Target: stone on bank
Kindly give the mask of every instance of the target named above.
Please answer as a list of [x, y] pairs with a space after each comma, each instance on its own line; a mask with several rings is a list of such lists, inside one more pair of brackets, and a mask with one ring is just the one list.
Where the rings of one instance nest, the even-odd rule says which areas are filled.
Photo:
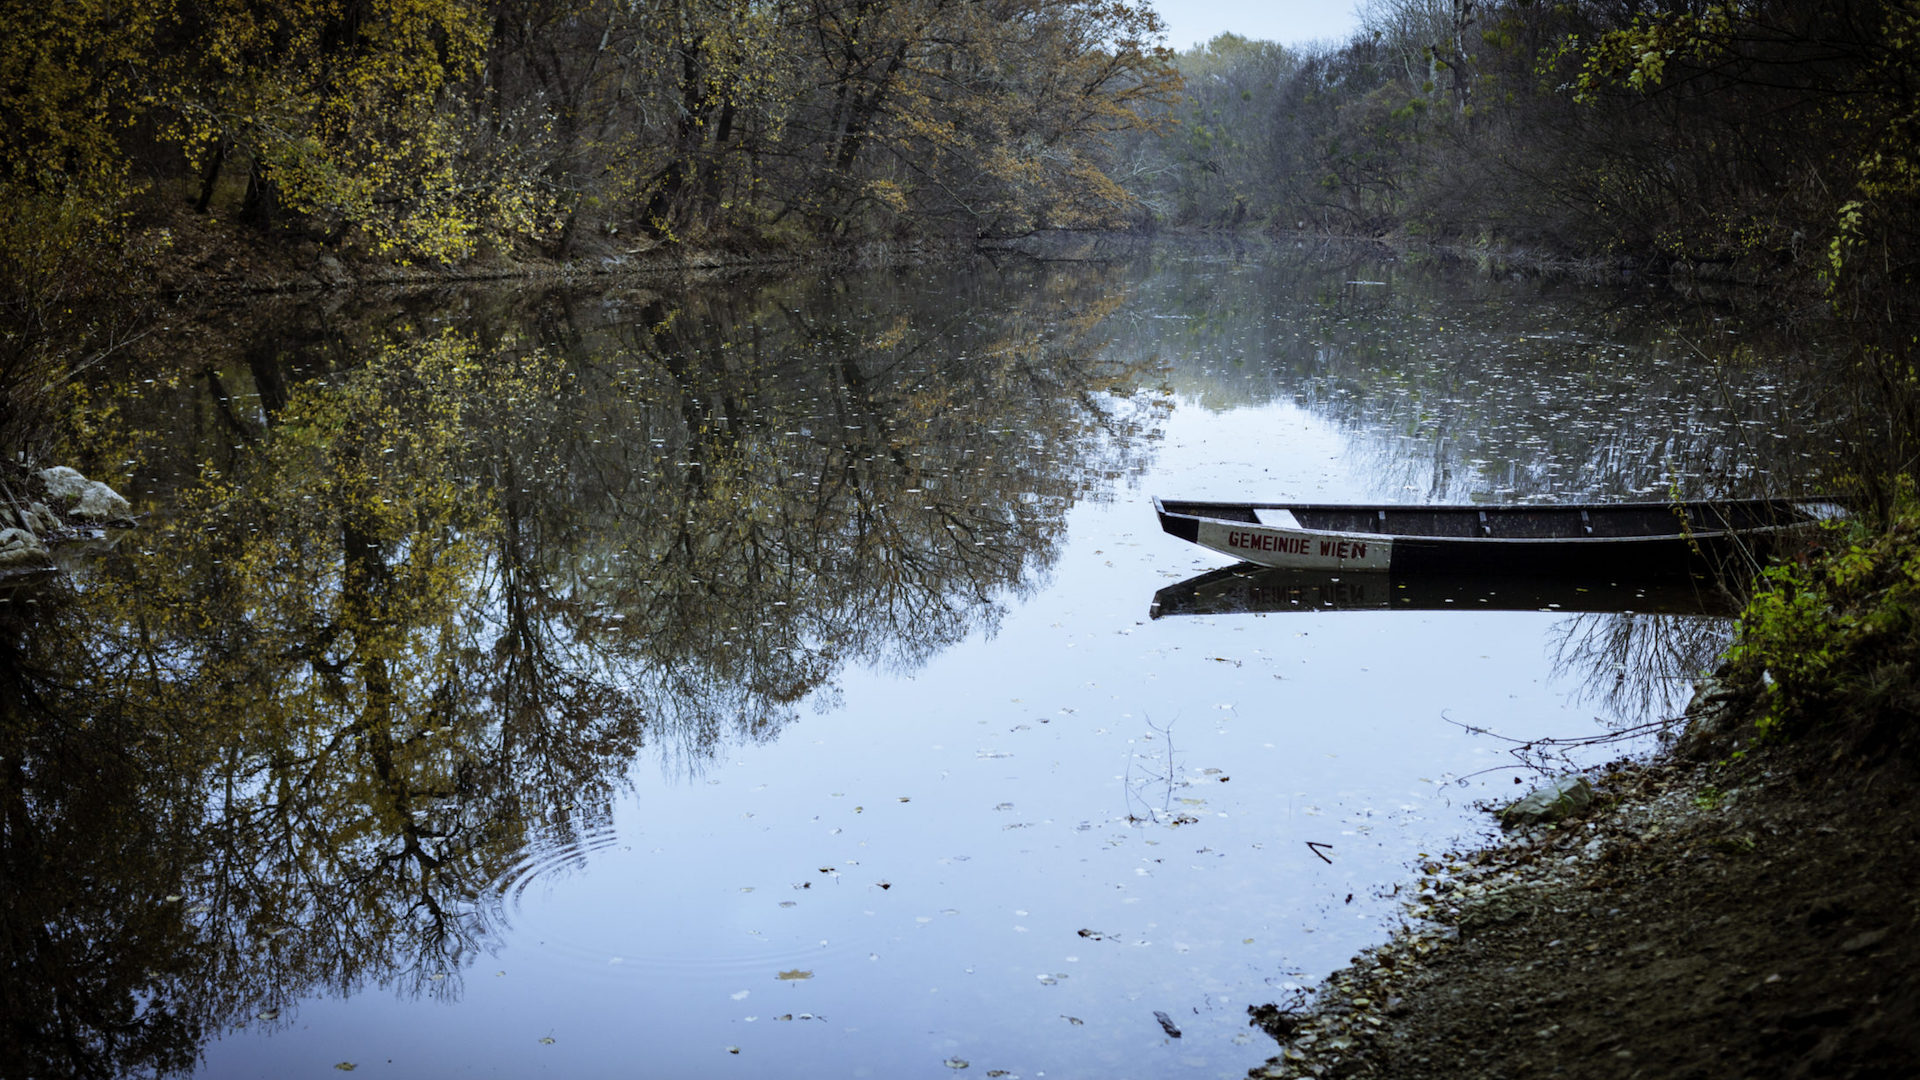
[[1595, 794], [1591, 783], [1582, 776], [1568, 776], [1551, 781], [1501, 810], [1498, 816], [1502, 826], [1510, 829], [1558, 821], [1584, 810], [1592, 804]]
[[99, 535], [94, 531], [105, 526], [129, 526], [134, 524], [132, 504], [107, 484], [90, 480], [73, 468], [57, 466], [34, 473], [46, 502], [33, 501], [23, 506], [9, 499], [10, 505], [0, 506], [0, 575], [29, 574], [55, 569], [48, 545], [82, 535]]

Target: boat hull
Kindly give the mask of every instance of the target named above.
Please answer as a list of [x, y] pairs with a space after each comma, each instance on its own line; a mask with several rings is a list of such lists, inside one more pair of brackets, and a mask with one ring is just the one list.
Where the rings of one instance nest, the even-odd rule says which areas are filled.
[[1484, 507], [1438, 507], [1213, 503], [1154, 499], [1164, 532], [1231, 557], [1275, 569], [1329, 573], [1390, 571], [1397, 576], [1434, 574], [1571, 575], [1629, 574], [1636, 577], [1718, 572], [1733, 566], [1757, 567], [1786, 545], [1804, 543], [1824, 517], [1838, 511], [1829, 503], [1777, 500]]

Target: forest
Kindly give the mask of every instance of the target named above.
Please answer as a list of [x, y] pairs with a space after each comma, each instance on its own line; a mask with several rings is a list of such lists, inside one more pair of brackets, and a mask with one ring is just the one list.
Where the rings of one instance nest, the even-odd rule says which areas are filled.
[[785, 255], [882, 241], [978, 243], [1061, 229], [1271, 228], [1601, 261], [1689, 279], [1703, 275], [1761, 286], [1796, 309], [1840, 315], [1884, 396], [1910, 380], [1920, 147], [1920, 6], [1909, 0], [1770, 0], [1748, 4], [1621, 0], [1374, 0], [1352, 40], [1297, 49], [1228, 35], [1176, 55], [1149, 3], [1088, 0], [299, 0], [80, 0], [15, 8], [0, 48], [0, 325], [0, 444], [30, 452], [47, 437], [47, 388], [139, 331], [95, 314], [108, 297], [194, 288], [194, 269], [157, 281], [145, 268], [205, 259], [184, 237], [207, 234], [214, 249], [264, 248], [290, 261], [456, 268], [486, 259], [568, 263], [666, 250]]

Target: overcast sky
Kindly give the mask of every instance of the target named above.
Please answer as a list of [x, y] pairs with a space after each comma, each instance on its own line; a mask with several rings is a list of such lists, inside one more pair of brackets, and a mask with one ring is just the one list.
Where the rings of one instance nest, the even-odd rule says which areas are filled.
[[1354, 9], [1359, 0], [1148, 0], [1168, 25], [1167, 44], [1179, 52], [1229, 31], [1245, 37], [1294, 44], [1323, 39], [1343, 40], [1359, 25]]

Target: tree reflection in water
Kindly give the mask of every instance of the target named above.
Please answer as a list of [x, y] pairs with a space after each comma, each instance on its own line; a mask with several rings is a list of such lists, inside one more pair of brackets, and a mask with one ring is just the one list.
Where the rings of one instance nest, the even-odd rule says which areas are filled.
[[[410, 994], [458, 995], [462, 971], [501, 927], [500, 883], [537, 847], [574, 852], [606, 819], [643, 743], [692, 771], [724, 740], [768, 740], [850, 661], [907, 668], [998, 617], [1001, 603], [1049, 568], [1067, 509], [1127, 472], [1159, 415], [1155, 399], [1131, 392], [1132, 373], [1098, 364], [1094, 330], [1122, 294], [1093, 273], [978, 295], [859, 296], [709, 291], [639, 298], [594, 324], [560, 303], [536, 326], [393, 338], [302, 383], [259, 359], [206, 378], [220, 404], [211, 421], [249, 433], [179, 486], [166, 522], [128, 536], [88, 574], [0, 607], [0, 741], [6, 983], [0, 1071], [8, 1075], [157, 1073], [190, 1069], [203, 1040], [236, 1023], [271, 1024], [295, 998], [386, 983]], [[230, 406], [249, 393], [262, 404], [257, 426]]]
[[1619, 612], [1579, 614], [1554, 623], [1547, 638], [1556, 669], [1577, 681], [1573, 701], [1593, 704], [1605, 713], [1605, 722], [1618, 729], [1665, 719], [1678, 720], [1693, 691], [1695, 682], [1717, 665], [1731, 640], [1734, 622], [1725, 614], [1684, 615]]

